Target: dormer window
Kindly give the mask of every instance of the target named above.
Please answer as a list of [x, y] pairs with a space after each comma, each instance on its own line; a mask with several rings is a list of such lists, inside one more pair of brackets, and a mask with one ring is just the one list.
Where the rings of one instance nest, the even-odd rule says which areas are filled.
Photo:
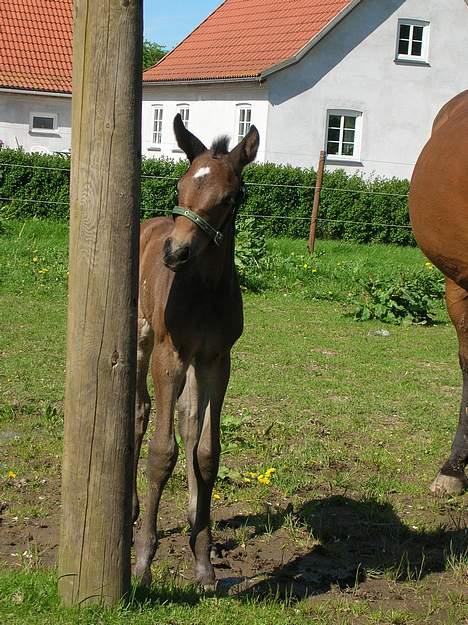
[[396, 61], [422, 62], [427, 63], [428, 59], [429, 37], [429, 22], [420, 20], [400, 19], [398, 22], [398, 31], [396, 57]]

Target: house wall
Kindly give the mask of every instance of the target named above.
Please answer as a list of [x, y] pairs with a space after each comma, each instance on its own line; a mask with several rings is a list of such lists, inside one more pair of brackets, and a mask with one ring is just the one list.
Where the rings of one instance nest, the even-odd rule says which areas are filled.
[[[350, 109], [362, 112], [362, 136], [361, 157], [358, 163], [328, 161], [327, 168], [339, 166], [351, 171], [388, 176], [410, 177], [415, 162], [430, 133], [433, 119], [442, 105], [454, 95], [468, 87], [468, 75], [464, 61], [468, 47], [468, 7], [464, 0], [364, 0], [306, 55], [300, 62], [267, 78], [270, 103], [266, 152], [267, 161], [310, 167], [316, 166], [320, 150], [325, 148], [327, 109]], [[405, 64], [395, 61], [398, 18], [418, 18], [431, 22], [428, 65]]]
[[[265, 87], [256, 83], [220, 83], [208, 85], [177, 85], [159, 86], [143, 85], [142, 133], [142, 154], [150, 158], [166, 157], [176, 159], [186, 156], [177, 148], [172, 127], [174, 117], [178, 111], [178, 104], [188, 104], [190, 110], [189, 129], [209, 147], [214, 138], [220, 135], [227, 135], [231, 137], [231, 148], [237, 143], [238, 123], [238, 103], [247, 103], [251, 105], [252, 122], [257, 126], [260, 134], [260, 143], [257, 161], [262, 162], [265, 158], [265, 144], [268, 110], [267, 92]], [[153, 144], [153, 126], [154, 108], [156, 104], [163, 106], [162, 141], [160, 145]]]
[[[4, 91], [0, 91], [0, 139], [3, 143], [4, 147], [15, 148], [21, 147], [27, 151], [50, 152], [69, 152], [71, 144], [71, 97], [66, 97], [28, 94], [22, 94]], [[56, 131], [39, 132], [30, 130], [30, 113], [45, 113], [57, 115], [57, 127]]]

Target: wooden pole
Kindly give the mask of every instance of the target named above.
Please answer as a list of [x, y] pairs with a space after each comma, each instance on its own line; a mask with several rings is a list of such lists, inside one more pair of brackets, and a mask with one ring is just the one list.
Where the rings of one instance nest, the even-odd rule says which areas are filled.
[[70, 235], [69, 292], [64, 447], [62, 485], [62, 516], [59, 561], [59, 592], [65, 605], [115, 604], [128, 592], [130, 584], [131, 505], [135, 384], [140, 164], [141, 156], [142, 0], [74, 0], [72, 148], [72, 165], [70, 199]]
[[313, 253], [315, 244], [316, 225], [318, 216], [321, 189], [323, 180], [325, 161], [326, 156], [323, 150], [320, 153], [319, 162], [317, 171], [316, 182], [314, 193], [313, 206], [312, 210], [308, 246], [309, 253]]

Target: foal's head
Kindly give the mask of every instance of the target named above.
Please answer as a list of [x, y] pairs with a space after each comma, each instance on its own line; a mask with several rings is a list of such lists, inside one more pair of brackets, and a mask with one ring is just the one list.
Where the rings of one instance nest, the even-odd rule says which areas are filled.
[[242, 191], [241, 172], [246, 165], [255, 159], [260, 137], [254, 125], [241, 142], [233, 150], [228, 151], [228, 141], [226, 136], [216, 140], [208, 151], [201, 141], [185, 128], [180, 115], [174, 118], [174, 131], [178, 145], [185, 153], [190, 162], [190, 166], [187, 172], [178, 182], [178, 205], [174, 210], [175, 221], [173, 231], [164, 244], [164, 264], [175, 272], [211, 245], [225, 246], [224, 236], [229, 230], [229, 225], [234, 216]]

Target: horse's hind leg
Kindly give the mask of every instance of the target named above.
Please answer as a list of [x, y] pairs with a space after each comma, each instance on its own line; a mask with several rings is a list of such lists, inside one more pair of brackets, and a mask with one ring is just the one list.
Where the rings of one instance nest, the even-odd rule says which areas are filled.
[[433, 493], [461, 494], [468, 485], [468, 480], [465, 473], [465, 467], [468, 462], [468, 291], [446, 278], [446, 298], [447, 308], [452, 322], [456, 329], [459, 343], [459, 360], [463, 378], [463, 387], [458, 426], [452, 447], [450, 456], [439, 472], [431, 487]]
[[133, 522], [136, 521], [139, 515], [139, 502], [137, 492], [137, 470], [142, 441], [147, 428], [151, 407], [151, 402], [147, 387], [147, 378], [149, 362], [154, 342], [154, 334], [152, 329], [148, 322], [144, 319], [139, 319], [138, 324], [137, 357], [136, 396], [135, 421], [134, 473], [133, 492], [132, 510]]
[[215, 576], [210, 557], [212, 542], [210, 522], [210, 512], [212, 492], [218, 471], [220, 451], [220, 414], [230, 374], [230, 354], [225, 354], [211, 362], [197, 362], [195, 366], [196, 383], [192, 377], [192, 392], [188, 388], [189, 378], [186, 385], [187, 392], [192, 394], [192, 400], [184, 404], [193, 412], [193, 399], [196, 392], [197, 410], [197, 419], [187, 419], [188, 431], [184, 432], [187, 443], [187, 465], [190, 491], [189, 520], [191, 527], [190, 545], [195, 558], [196, 580], [207, 590], [215, 587]]
[[152, 372], [155, 389], [156, 411], [156, 423], [155, 432], [149, 444], [147, 477], [148, 481], [148, 491], [144, 513], [142, 519], [142, 526], [136, 537], [135, 543], [136, 557], [135, 574], [143, 584], [149, 586], [151, 582], [151, 564], [157, 548], [157, 515], [161, 496], [165, 485], [171, 474], [177, 461], [178, 449], [175, 437], [174, 426], [174, 412], [176, 400], [185, 374], [184, 367], [177, 354], [172, 344], [161, 343], [154, 348], [152, 360]]

